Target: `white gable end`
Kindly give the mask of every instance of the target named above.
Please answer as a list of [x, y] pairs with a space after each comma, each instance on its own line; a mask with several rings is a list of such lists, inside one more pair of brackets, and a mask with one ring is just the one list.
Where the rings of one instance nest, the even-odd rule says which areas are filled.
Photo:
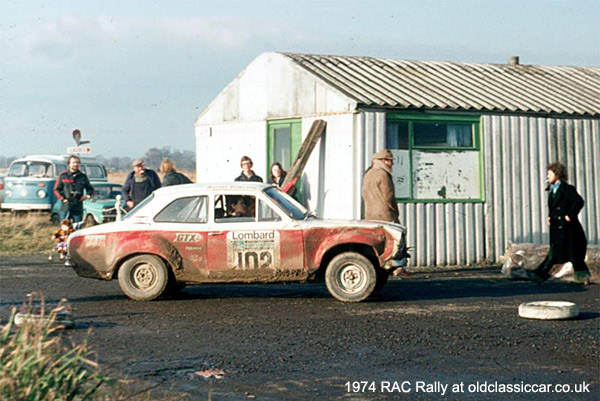
[[271, 52], [262, 54], [247, 66], [216, 98], [199, 116], [196, 121], [196, 126], [238, 121], [254, 121], [267, 119], [353, 111], [356, 107], [356, 103], [352, 100], [314, 75], [298, 66], [288, 58], [281, 54]]

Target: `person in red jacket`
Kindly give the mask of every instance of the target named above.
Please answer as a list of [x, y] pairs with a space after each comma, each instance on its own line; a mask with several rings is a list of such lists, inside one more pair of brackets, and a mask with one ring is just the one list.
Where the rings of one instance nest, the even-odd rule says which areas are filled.
[[81, 222], [83, 215], [83, 201], [90, 198], [94, 194], [94, 190], [87, 176], [79, 170], [81, 162], [79, 156], [71, 155], [68, 160], [68, 165], [69, 169], [60, 174], [55, 184], [54, 190], [56, 197], [63, 202], [63, 206], [62, 210], [65, 214], [61, 217], [69, 219], [74, 223]]

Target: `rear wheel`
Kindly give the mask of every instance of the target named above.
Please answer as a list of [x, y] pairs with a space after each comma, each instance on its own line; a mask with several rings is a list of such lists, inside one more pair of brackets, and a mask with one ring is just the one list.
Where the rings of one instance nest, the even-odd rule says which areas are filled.
[[156, 256], [152, 255], [139, 255], [125, 261], [119, 270], [118, 277], [119, 284], [123, 292], [129, 297], [136, 300], [147, 301], [157, 298], [164, 292], [167, 285], [169, 276], [167, 268], [162, 260]]
[[372, 294], [376, 285], [377, 277], [375, 269], [372, 263], [364, 256], [358, 253], [352, 252], [345, 252], [334, 257], [326, 268], [325, 279], [327, 287], [332, 296], [341, 301], [346, 302], [359, 302], [365, 299]]

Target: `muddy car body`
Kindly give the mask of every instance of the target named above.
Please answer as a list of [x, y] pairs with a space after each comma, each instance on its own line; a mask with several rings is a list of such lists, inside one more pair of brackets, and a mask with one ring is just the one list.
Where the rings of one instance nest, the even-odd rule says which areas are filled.
[[144, 200], [121, 221], [84, 229], [72, 234], [69, 240], [69, 252], [74, 269], [80, 276], [108, 280], [117, 278], [124, 293], [133, 299], [149, 300], [187, 285], [209, 283], [306, 281], [324, 278], [332, 295], [342, 301], [359, 302], [382, 287], [393, 270], [407, 263], [405, 229], [400, 225], [381, 222], [318, 219], [292, 198], [274, 186], [255, 183], [193, 184], [161, 188]]

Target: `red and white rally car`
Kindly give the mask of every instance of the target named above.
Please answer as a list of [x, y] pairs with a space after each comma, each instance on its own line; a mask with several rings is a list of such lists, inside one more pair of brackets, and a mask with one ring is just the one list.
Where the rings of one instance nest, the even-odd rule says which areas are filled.
[[338, 301], [360, 302], [385, 285], [390, 273], [407, 262], [406, 229], [400, 225], [381, 222], [319, 219], [292, 198], [274, 186], [257, 183], [229, 183], [225, 184], [189, 184], [158, 189], [119, 221], [77, 231], [69, 238], [69, 254], [74, 269], [80, 276], [106, 280], [117, 278], [125, 295], [137, 300], [150, 300], [188, 285], [205, 283], [298, 282], [316, 280], [324, 276], [328, 290]]

